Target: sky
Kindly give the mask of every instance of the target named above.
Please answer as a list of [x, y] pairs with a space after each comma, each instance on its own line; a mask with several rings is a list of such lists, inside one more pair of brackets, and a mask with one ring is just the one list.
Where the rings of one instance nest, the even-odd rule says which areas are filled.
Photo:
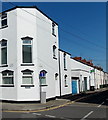
[[69, 52], [72, 56], [73, 57], [80, 56], [84, 59], [91, 60], [93, 60], [94, 65], [101, 66], [106, 72], [106, 3], [104, 2], [39, 2], [15, 2], [12, 4], [8, 2], [2, 4], [2, 11], [3, 11], [16, 6], [36, 6], [41, 10], [59, 24], [59, 43], [60, 49], [65, 50], [63, 51]]

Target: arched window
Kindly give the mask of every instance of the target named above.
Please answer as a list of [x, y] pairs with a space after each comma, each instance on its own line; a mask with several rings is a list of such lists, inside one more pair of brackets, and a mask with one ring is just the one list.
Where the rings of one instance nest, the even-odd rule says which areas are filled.
[[2, 39], [0, 43], [1, 43], [1, 63], [2, 65], [6, 65], [7, 63], [7, 40]]
[[46, 75], [47, 71], [43, 70], [41, 71], [40, 72], [40, 76], [39, 74], [40, 80], [40, 85], [46, 85]]
[[22, 84], [25, 85], [32, 85], [33, 83], [33, 71], [28, 69], [21, 71], [23, 73], [22, 78]]
[[56, 73], [55, 76], [55, 80], [58, 80], [58, 73]]
[[67, 80], [67, 75], [64, 76], [64, 81], [65, 87], [68, 87]]
[[28, 37], [21, 38], [22, 40], [22, 63], [32, 63], [32, 40], [33, 38], [26, 36]]
[[57, 57], [56, 53], [57, 55], [57, 51], [56, 50], [57, 48], [54, 44], [53, 46], [53, 58], [56, 58]]
[[9, 70], [4, 70], [6, 71], [2, 71], [2, 83], [3, 85], [8, 84], [14, 84], [14, 72]]

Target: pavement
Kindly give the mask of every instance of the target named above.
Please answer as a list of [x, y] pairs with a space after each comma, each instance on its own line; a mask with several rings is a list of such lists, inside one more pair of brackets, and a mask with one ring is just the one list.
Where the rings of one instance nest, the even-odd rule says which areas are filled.
[[46, 109], [49, 109], [47, 110], [52, 109], [62, 107], [66, 105], [71, 104], [81, 99], [83, 99], [94, 94], [98, 93], [102, 91], [108, 90], [108, 88], [102, 88], [104, 89], [100, 89], [93, 91], [88, 91], [84, 93], [81, 93], [76, 95], [72, 95], [60, 98], [60, 99], [51, 100], [47, 102], [42, 104], [43, 103], [16, 103], [4, 102], [0, 102], [0, 105], [2, 105], [2, 111], [35, 111], [39, 112], [37, 111], [42, 111]]

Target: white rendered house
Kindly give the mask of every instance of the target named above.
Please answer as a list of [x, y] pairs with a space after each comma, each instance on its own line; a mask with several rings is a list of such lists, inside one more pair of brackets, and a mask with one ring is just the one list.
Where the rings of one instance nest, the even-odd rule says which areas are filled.
[[[95, 86], [94, 73], [89, 72], [94, 69], [93, 67], [83, 63], [79, 61], [72, 58], [71, 59], [71, 79], [73, 86], [72, 84], [73, 94], [77, 94], [77, 93], [85, 91], [90, 90], [90, 87]], [[76, 89], [75, 87], [76, 85]]]
[[37, 8], [35, 7], [16, 7], [14, 8], [6, 11], [1, 14], [1, 25], [0, 32], [2, 36], [0, 36], [0, 57], [1, 55], [0, 64], [0, 88], [2, 91], [2, 95], [0, 99], [4, 100], [21, 101], [39, 101], [40, 99], [40, 92], [42, 92], [46, 93], [46, 99], [53, 98], [60, 95], [59, 90], [59, 86], [58, 81], [59, 83], [58, 74], [59, 71], [58, 66], [58, 26], [56, 22], [55, 22]]
[[71, 59], [70, 58], [71, 56], [72, 55], [67, 52], [60, 49], [59, 50], [59, 74], [60, 88], [60, 96], [69, 95], [67, 94], [72, 94], [71, 79]]
[[[71, 54], [59, 49], [59, 45], [58, 40], [59, 42], [58, 31], [58, 24], [37, 8], [35, 7], [16, 7], [11, 9], [10, 9], [1, 13], [0, 16], [1, 21], [0, 24], [0, 80], [0, 93], [1, 91], [0, 98], [1, 100], [20, 101], [38, 101], [43, 100], [43, 95], [45, 99], [47, 99], [59, 97], [70, 94], [77, 94], [80, 92], [88, 90], [92, 87], [98, 88], [102, 84], [108, 84], [108, 74], [98, 70], [92, 66], [83, 63], [74, 59], [71, 59]], [[97, 74], [101, 73], [101, 79]]]

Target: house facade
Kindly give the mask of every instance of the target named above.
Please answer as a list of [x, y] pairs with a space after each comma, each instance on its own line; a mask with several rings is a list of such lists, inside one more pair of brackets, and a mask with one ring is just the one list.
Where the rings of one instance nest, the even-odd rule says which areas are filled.
[[[55, 98], [70, 94], [77, 94], [81, 92], [89, 90], [93, 87], [97, 89], [100, 85], [104, 84], [108, 84], [108, 74], [101, 70], [101, 72], [89, 62], [89, 65], [85, 63], [75, 59], [71, 58], [71, 54], [60, 49], [59, 48], [58, 24], [36, 7], [16, 7], [9, 10], [2, 12], [0, 15], [1, 22], [0, 23], [0, 57], [1, 55], [0, 62], [0, 93], [1, 91], [0, 98], [1, 100], [20, 101], [39, 101], [45, 99]], [[101, 79], [100, 75], [96, 75], [101, 73]]]
[[[94, 73], [93, 73], [90, 71], [94, 69], [92, 66], [85, 64], [81, 62], [82, 58], [80, 57], [76, 57], [78, 58], [71, 58], [71, 79], [73, 86], [72, 87], [74, 91], [73, 92], [74, 94], [85, 91], [90, 90], [91, 87], [95, 86]], [[74, 85], [75, 87], [75, 82], [76, 84], [76, 89], [75, 89]]]
[[1, 47], [0, 51], [1, 55], [0, 76], [0, 85], [1, 85], [0, 89], [2, 89], [2, 97], [1, 99], [5, 100], [26, 101], [39, 101], [40, 99], [40, 92], [42, 92], [46, 93], [46, 98], [52, 98], [58, 96], [59, 94], [57, 89], [60, 88], [56, 85], [58, 85], [58, 53], [58, 24], [53, 21], [36, 8], [34, 7], [29, 8], [29, 7], [25, 8], [17, 7], [9, 11], [2, 13], [1, 20], [6, 17], [6, 21], [2, 21], [1, 23], [2, 23], [0, 32], [2, 33], [0, 40]]

